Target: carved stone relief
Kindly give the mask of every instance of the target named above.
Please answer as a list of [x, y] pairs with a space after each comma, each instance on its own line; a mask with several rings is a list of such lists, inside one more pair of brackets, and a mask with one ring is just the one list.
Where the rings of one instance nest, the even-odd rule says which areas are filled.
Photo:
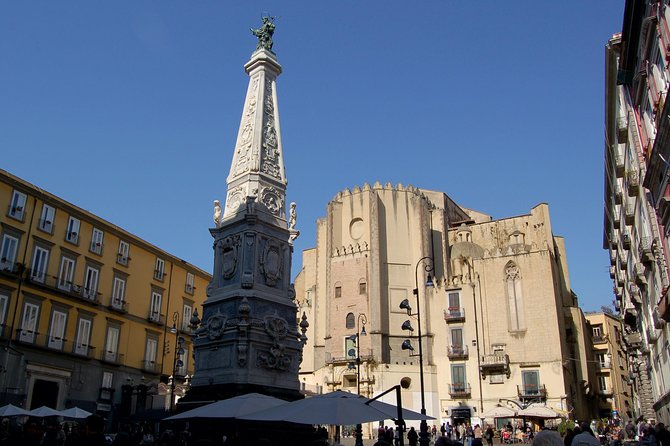
[[256, 75], [252, 81], [247, 105], [241, 132], [236, 150], [237, 160], [235, 167], [234, 174], [237, 175], [246, 172], [250, 170], [250, 161], [254, 130], [254, 118], [257, 108], [257, 95], [259, 84], [260, 75]]
[[229, 211], [233, 212], [237, 210], [239, 206], [243, 203], [244, 199], [244, 191], [242, 187], [238, 186], [228, 191], [226, 202], [226, 207]]
[[226, 316], [221, 313], [217, 311], [218, 312], [209, 317], [205, 325], [206, 334], [210, 340], [215, 340], [221, 338], [226, 324]]
[[273, 187], [264, 187], [261, 192], [260, 202], [264, 204], [272, 214], [276, 216], [280, 216], [280, 212], [283, 207], [283, 195], [280, 191]]
[[260, 262], [260, 268], [265, 280], [266, 285], [271, 286], [275, 286], [282, 277], [283, 269], [283, 259], [281, 245], [275, 241], [268, 240], [265, 246]]
[[275, 178], [280, 178], [278, 158], [278, 141], [274, 115], [275, 109], [273, 99], [273, 79], [267, 78], [265, 86], [265, 105], [264, 110], [265, 124], [263, 130], [263, 158], [261, 171]]
[[224, 279], [231, 279], [234, 275], [237, 269], [237, 265], [239, 258], [239, 254], [240, 236], [238, 235], [226, 237], [225, 239], [219, 241], [219, 245], [221, 253], [222, 267], [222, 274]]

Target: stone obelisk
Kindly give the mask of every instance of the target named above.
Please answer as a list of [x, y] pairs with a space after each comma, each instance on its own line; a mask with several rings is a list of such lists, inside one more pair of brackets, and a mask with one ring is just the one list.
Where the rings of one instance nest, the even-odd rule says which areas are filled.
[[295, 292], [291, 280], [292, 235], [297, 232], [294, 227], [289, 228], [286, 217], [286, 184], [277, 101], [276, 80], [282, 70], [272, 49], [273, 21], [266, 17], [261, 28], [252, 31], [259, 39], [258, 47], [244, 67], [250, 78], [237, 139], [227, 181], [226, 201], [222, 210], [216, 201], [214, 216], [216, 227], [210, 230], [214, 240], [214, 259], [213, 278], [208, 288], [201, 321], [196, 317], [193, 322], [197, 327], [194, 340], [195, 372], [189, 393], [179, 402], [185, 407], [199, 402], [217, 400], [252, 392], [256, 392], [291, 400], [300, 399], [298, 375], [307, 324], [303, 318], [299, 328], [296, 318]]

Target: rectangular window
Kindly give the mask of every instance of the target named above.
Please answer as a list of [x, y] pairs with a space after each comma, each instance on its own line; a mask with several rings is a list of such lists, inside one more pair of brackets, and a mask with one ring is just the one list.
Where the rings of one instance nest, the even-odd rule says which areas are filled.
[[38, 228], [43, 231], [51, 234], [53, 230], [54, 221], [55, 215], [55, 208], [47, 204], [43, 204], [40, 219], [38, 224]]
[[105, 371], [106, 372], [103, 372], [102, 378], [101, 387], [107, 389], [112, 389], [113, 387], [113, 374], [114, 373]]
[[95, 301], [97, 299], [97, 295], [99, 275], [99, 270], [95, 267], [89, 265], [86, 269], [84, 285], [84, 289], [82, 290], [82, 294], [84, 298]]
[[460, 349], [460, 350], [462, 354], [463, 346], [463, 329], [461, 328], [453, 328], [450, 330], [451, 334], [451, 345], [454, 350]]
[[162, 281], [164, 276], [164, 271], [165, 263], [163, 259], [157, 258], [156, 260], [155, 267], [154, 278], [158, 280]]
[[113, 308], [122, 309], [124, 304], [126, 280], [120, 277], [115, 277], [114, 280], [112, 294], [112, 300], [111, 304]]
[[453, 390], [457, 392], [462, 392], [466, 390], [466, 385], [465, 364], [454, 364], [451, 366], [452, 384]]
[[75, 260], [69, 257], [63, 256], [61, 259], [61, 261], [57, 285], [59, 289], [70, 292], [72, 290], [74, 273], [75, 269]]
[[118, 349], [120, 330], [118, 327], [112, 326], [108, 326], [107, 331], [107, 335], [104, 356], [104, 360], [111, 362], [117, 362], [118, 358]]
[[15, 266], [17, 253], [19, 242], [18, 238], [8, 234], [3, 235], [1, 250], [0, 248], [0, 269], [11, 272], [15, 271]]
[[144, 363], [145, 370], [149, 370], [151, 371], [155, 370], [156, 364], [156, 357], [158, 345], [158, 340], [155, 338], [147, 338], [146, 342], [145, 355], [144, 359], [145, 365]]
[[7, 309], [9, 298], [9, 294], [1, 290], [0, 295], [0, 333], [5, 336], [6, 319], [7, 313]]
[[64, 342], [64, 337], [66, 326], [67, 314], [62, 311], [54, 310], [52, 314], [50, 332], [49, 330], [48, 347], [57, 350], [62, 350]]
[[340, 286], [336, 286], [335, 289], [335, 296], [336, 298], [340, 298], [342, 295], [342, 287]]
[[76, 245], [78, 242], [80, 227], [80, 220], [71, 216], [70, 215], [68, 222], [66, 230], [65, 240]]
[[359, 295], [363, 295], [366, 294], [366, 282], [360, 282], [359, 285]]
[[522, 371], [522, 382], [524, 391], [523, 394], [526, 395], [539, 395], [539, 371]]
[[160, 322], [161, 318], [161, 307], [162, 295], [154, 290], [151, 296], [150, 308], [149, 319], [154, 322]]
[[606, 377], [602, 375], [601, 374], [598, 378], [599, 383], [599, 387], [601, 391], [606, 391], [608, 390]]
[[100, 230], [94, 227], [93, 230], [91, 240], [90, 251], [97, 254], [101, 254], [102, 253], [104, 233]]
[[184, 305], [183, 307], [182, 322], [182, 326], [181, 330], [184, 332], [188, 333], [191, 331], [190, 322], [191, 316], [192, 318], [193, 311], [192, 307], [189, 305]]
[[448, 311], [451, 316], [459, 316], [461, 311], [460, 300], [460, 292], [448, 292]]
[[85, 356], [89, 356], [90, 342], [90, 337], [91, 331], [92, 321], [88, 319], [80, 318], [78, 324], [76, 339], [75, 344], [74, 353], [80, 355]]
[[605, 353], [596, 353], [595, 356], [595, 358], [598, 363], [600, 367], [606, 367], [608, 366], [608, 362]]
[[124, 265], [127, 265], [130, 258], [129, 257], [129, 245], [127, 242], [120, 240], [119, 243], [118, 251], [117, 256], [117, 263]]
[[187, 272], [186, 276], [186, 280], [185, 291], [190, 294], [192, 294], [195, 288], [194, 285], [194, 274], [190, 272]]
[[24, 305], [23, 314], [19, 336], [20, 342], [34, 343], [37, 333], [36, 333], [39, 311], [39, 305], [27, 302]]
[[13, 218], [22, 221], [24, 217], [25, 213], [25, 208], [27, 197], [24, 193], [14, 190], [8, 211], [8, 215]]
[[36, 245], [34, 252], [30, 276], [32, 281], [43, 283], [45, 282], [48, 263], [49, 250], [41, 247]]

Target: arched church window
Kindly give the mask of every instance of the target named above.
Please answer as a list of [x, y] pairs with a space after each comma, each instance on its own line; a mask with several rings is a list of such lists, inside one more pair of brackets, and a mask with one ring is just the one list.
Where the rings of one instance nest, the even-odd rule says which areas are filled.
[[509, 262], [505, 268], [505, 274], [506, 288], [508, 307], [508, 324], [509, 331], [522, 331], [526, 329], [523, 308], [523, 300], [520, 271], [517, 265], [513, 262]]
[[348, 313], [346, 317], [346, 327], [347, 329], [351, 329], [355, 328], [355, 317], [353, 313]]

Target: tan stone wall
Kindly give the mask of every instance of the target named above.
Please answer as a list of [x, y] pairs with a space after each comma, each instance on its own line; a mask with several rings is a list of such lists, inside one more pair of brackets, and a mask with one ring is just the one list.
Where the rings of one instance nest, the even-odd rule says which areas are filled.
[[[303, 377], [330, 390], [342, 387], [355, 392], [355, 371], [346, 370], [346, 362], [337, 360], [345, 355], [343, 338], [357, 331], [345, 327], [346, 313], [366, 313], [368, 337], [362, 338], [361, 355], [371, 354], [374, 360], [363, 367], [363, 393], [378, 393], [408, 377], [412, 383], [403, 393], [404, 405], [420, 410], [418, 358], [400, 348], [404, 339], [417, 334], [419, 320], [397, 307], [406, 297], [415, 312], [417, 302], [413, 290], [418, 282], [424, 361], [424, 382], [427, 410], [439, 420], [458, 404], [476, 408], [473, 417], [498, 403], [501, 398], [517, 400], [523, 371], [538, 371], [541, 385], [547, 388], [547, 405], [565, 409], [570, 404], [567, 383], [571, 378], [564, 365], [569, 349], [565, 338], [566, 328], [572, 321], [571, 302], [564, 243], [552, 235], [547, 204], [537, 205], [528, 215], [496, 220], [473, 210], [470, 215], [442, 193], [401, 187], [375, 185], [342, 192], [329, 204], [327, 217], [318, 223], [316, 254], [306, 252], [302, 260], [315, 266], [315, 274], [306, 266], [296, 281], [296, 289], [315, 289], [313, 311], [314, 346], [323, 343], [323, 355], [314, 354], [314, 372]], [[492, 353], [493, 345], [504, 348], [510, 359], [509, 376], [498, 383], [482, 380], [479, 370], [480, 357]], [[511, 261], [519, 269], [524, 329], [510, 332], [510, 309], [505, 272]], [[469, 395], [451, 397], [452, 365], [465, 364]], [[465, 317], [462, 322], [446, 322], [444, 312], [449, 308], [448, 293], [459, 289]], [[451, 328], [461, 327], [468, 354], [465, 358], [449, 358], [447, 353], [451, 345]], [[424, 287], [426, 260], [417, 265], [422, 257], [435, 257], [434, 288]], [[413, 333], [403, 332], [400, 327], [408, 318], [415, 329]], [[358, 286], [364, 278], [367, 282], [367, 294], [359, 295]], [[467, 228], [451, 227], [452, 223], [469, 221]], [[342, 297], [335, 298], [335, 286], [341, 286]], [[418, 341], [415, 336], [411, 341], [418, 354]]]

